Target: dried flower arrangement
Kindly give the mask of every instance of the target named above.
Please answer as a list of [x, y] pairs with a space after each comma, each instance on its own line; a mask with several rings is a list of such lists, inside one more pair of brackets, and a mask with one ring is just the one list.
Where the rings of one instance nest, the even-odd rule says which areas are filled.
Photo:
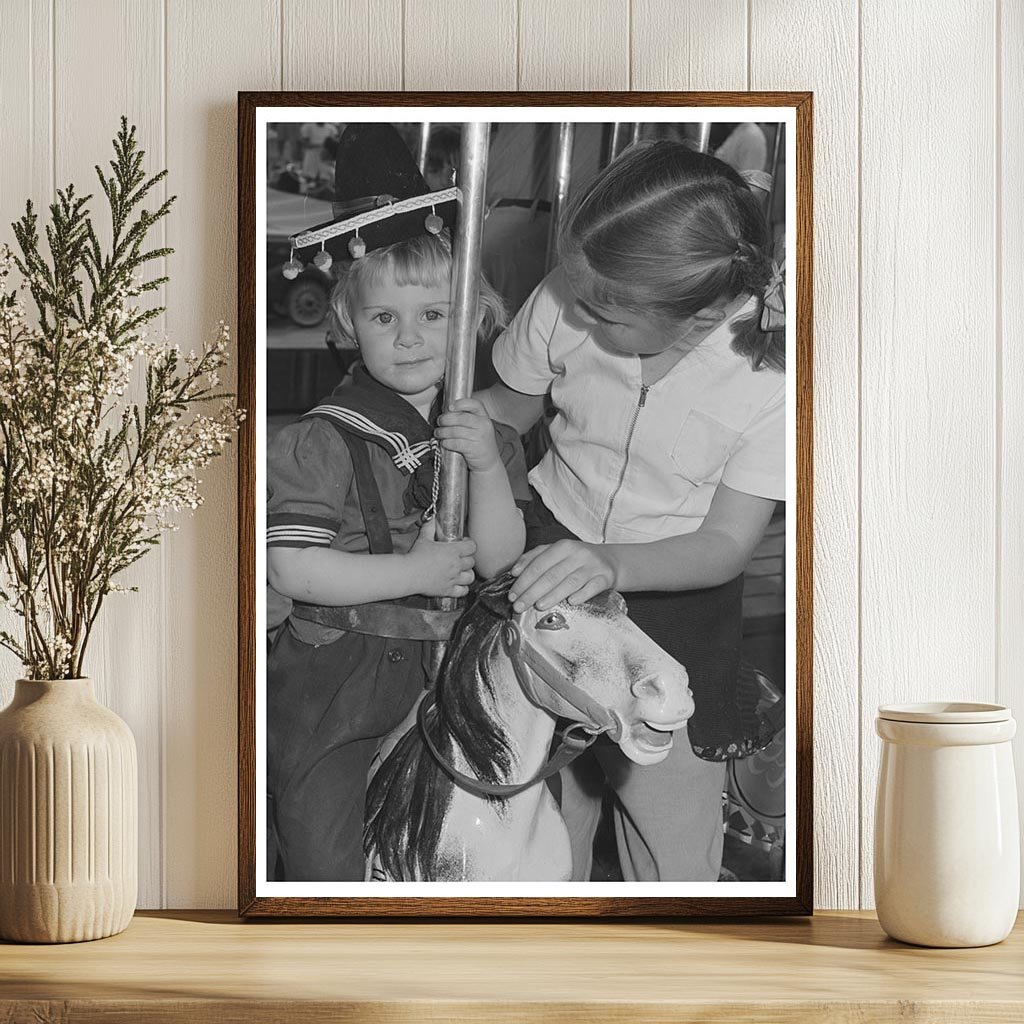
[[[220, 390], [218, 372], [227, 362], [228, 328], [221, 322], [216, 339], [185, 355], [167, 341], [148, 338], [146, 327], [165, 307], [140, 308], [138, 296], [157, 290], [168, 278], [143, 279], [146, 264], [171, 254], [171, 248], [144, 249], [148, 232], [170, 211], [174, 196], [151, 211], [139, 206], [168, 172], [147, 177], [133, 127], [122, 117], [109, 177], [95, 167], [111, 213], [111, 243], [101, 244], [87, 206], [92, 196], [77, 196], [73, 186], [58, 191], [45, 230], [45, 255], [31, 201], [13, 227], [21, 255], [0, 247], [0, 561], [4, 570], [0, 598], [21, 619], [20, 637], [0, 630], [0, 643], [21, 658], [30, 679], [80, 678], [89, 637], [106, 594], [122, 590], [115, 577], [157, 543], [162, 531], [175, 528], [171, 515], [200, 505], [198, 472], [224, 450], [242, 417], [232, 394]], [[29, 291], [37, 314], [30, 323], [23, 294]]]

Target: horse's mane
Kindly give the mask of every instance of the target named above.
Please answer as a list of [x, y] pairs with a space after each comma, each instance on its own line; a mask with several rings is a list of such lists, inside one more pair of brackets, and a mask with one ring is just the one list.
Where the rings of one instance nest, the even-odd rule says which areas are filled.
[[[495, 694], [487, 663], [503, 623], [511, 618], [512, 610], [507, 595], [514, 577], [506, 573], [480, 584], [472, 593], [468, 607], [458, 621], [437, 681], [434, 709], [426, 719], [432, 740], [448, 764], [452, 764], [455, 749], [462, 753], [478, 778], [497, 783], [507, 781], [511, 757], [508, 740], [487, 706]], [[375, 855], [389, 878], [400, 881], [431, 877], [435, 864], [442, 827], [452, 799], [454, 784], [425, 747], [417, 724], [408, 730], [375, 774], [367, 792], [364, 846], [367, 856]], [[477, 692], [478, 679], [483, 692]]]

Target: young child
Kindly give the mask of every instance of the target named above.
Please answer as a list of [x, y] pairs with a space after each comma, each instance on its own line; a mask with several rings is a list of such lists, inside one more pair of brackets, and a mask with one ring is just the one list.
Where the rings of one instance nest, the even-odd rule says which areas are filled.
[[625, 593], [631, 617], [687, 668], [697, 710], [666, 762], [649, 768], [632, 765], [609, 743], [563, 773], [562, 809], [574, 843], [574, 878], [588, 880], [604, 779], [616, 790], [615, 835], [625, 880], [717, 881], [722, 851], [721, 800], [727, 758], [747, 754], [768, 741], [754, 712], [755, 696], [738, 692], [743, 571], [785, 489], [785, 393], [780, 274], [770, 259], [765, 219], [744, 181], [727, 165], [672, 141], [632, 148], [612, 164], [568, 209], [559, 236], [560, 267], [539, 286], [494, 347], [494, 365], [502, 381], [480, 396], [491, 415], [524, 430], [540, 416], [547, 391], [555, 408], [550, 449], [530, 476], [536, 499], [527, 514], [528, 552], [513, 565], [515, 607], [546, 609], [562, 598], [578, 603], [611, 586]]
[[[428, 681], [429, 641], [445, 637], [445, 613], [429, 610], [426, 598], [464, 596], [476, 570], [485, 577], [509, 567], [524, 549], [525, 526], [514, 499], [529, 497], [521, 448], [513, 429], [491, 423], [477, 400], [465, 398], [437, 417], [447, 344], [452, 253], [448, 233], [423, 230], [429, 203], [413, 219], [375, 235], [364, 226], [360, 235], [368, 251], [345, 267], [331, 299], [339, 333], [358, 346], [362, 362], [351, 378], [303, 418], [280, 431], [268, 446], [268, 575], [271, 588], [293, 601], [291, 613], [270, 652], [267, 674], [268, 785], [271, 821], [286, 880], [363, 880], [362, 836], [366, 772], [380, 739], [403, 719]], [[433, 518], [435, 443], [464, 455], [469, 471], [467, 539], [447, 543], [435, 541]], [[501, 325], [502, 306], [495, 292], [481, 280], [482, 333]], [[401, 160], [404, 148], [361, 134], [360, 148], [376, 156], [389, 149]], [[386, 126], [350, 126], [355, 134]]]

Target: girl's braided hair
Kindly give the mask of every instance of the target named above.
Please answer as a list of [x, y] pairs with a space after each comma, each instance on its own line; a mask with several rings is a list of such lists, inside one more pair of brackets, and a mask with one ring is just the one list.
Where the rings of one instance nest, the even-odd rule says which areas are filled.
[[758, 297], [755, 313], [737, 322], [732, 347], [756, 369], [768, 368], [782, 372], [785, 368], [785, 332], [761, 330], [765, 288], [773, 274], [769, 232], [764, 213], [744, 179], [725, 163], [675, 142], [663, 141], [629, 148], [570, 204], [559, 228], [559, 254], [576, 291], [601, 305], [623, 308], [670, 323], [689, 317], [712, 305], [725, 303], [746, 292]]

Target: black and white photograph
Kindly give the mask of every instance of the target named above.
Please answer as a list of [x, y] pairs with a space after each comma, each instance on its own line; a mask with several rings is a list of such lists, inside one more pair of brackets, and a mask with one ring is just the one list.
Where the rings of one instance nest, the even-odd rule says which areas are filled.
[[255, 253], [256, 274], [254, 816], [255, 897], [315, 899], [356, 914], [359, 899], [390, 900], [471, 897], [697, 901], [784, 898], [796, 895], [796, 440], [795, 219], [796, 119], [792, 108], [656, 105], [641, 107], [255, 107]]

